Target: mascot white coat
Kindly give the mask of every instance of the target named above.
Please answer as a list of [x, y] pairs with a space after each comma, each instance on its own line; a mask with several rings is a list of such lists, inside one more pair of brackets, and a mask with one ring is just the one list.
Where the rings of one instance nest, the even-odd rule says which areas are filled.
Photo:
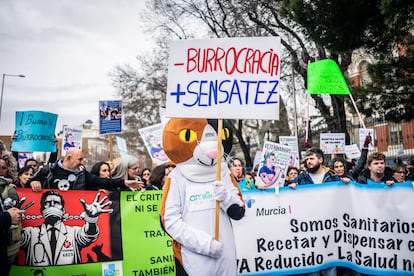
[[[217, 120], [197, 119], [184, 119], [172, 118], [166, 125], [163, 132], [163, 147], [169, 158], [176, 164], [176, 168], [169, 174], [170, 180], [164, 185], [161, 206], [161, 221], [165, 230], [173, 238], [173, 249], [176, 262], [176, 275], [184, 275], [211, 276], [215, 275], [230, 276], [237, 275], [237, 259], [231, 219], [240, 220], [244, 215], [244, 204], [237, 183], [233, 182], [230, 172], [223, 156], [217, 156]], [[222, 136], [224, 148], [221, 152], [227, 153], [231, 150], [232, 139], [229, 129], [223, 128]], [[219, 239], [215, 240], [215, 212], [216, 200], [220, 201], [219, 226]], [[222, 158], [221, 175], [221, 181], [216, 181], [217, 158]]]

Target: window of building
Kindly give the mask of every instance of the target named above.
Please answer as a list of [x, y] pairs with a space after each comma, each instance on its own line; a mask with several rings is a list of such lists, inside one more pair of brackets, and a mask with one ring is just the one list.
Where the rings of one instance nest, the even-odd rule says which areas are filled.
[[372, 82], [372, 81], [368, 73], [368, 67], [369, 63], [368, 62], [364, 60], [359, 64], [359, 68], [360, 82], [361, 80], [360, 86], [364, 87], [368, 84]]
[[402, 128], [401, 124], [393, 124], [391, 125], [390, 126], [390, 144], [393, 145], [398, 145], [402, 144], [403, 141]]

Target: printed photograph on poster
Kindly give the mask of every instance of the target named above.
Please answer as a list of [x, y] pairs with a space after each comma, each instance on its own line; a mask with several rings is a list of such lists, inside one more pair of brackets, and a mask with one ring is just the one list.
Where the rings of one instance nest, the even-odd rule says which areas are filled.
[[122, 132], [122, 100], [112, 100], [110, 101], [99, 101], [99, 121], [100, 133], [101, 135], [106, 134], [113, 134]]
[[71, 148], [83, 149], [82, 148], [82, 130], [67, 127], [63, 127], [63, 134], [64, 140], [62, 143], [61, 155], [64, 156], [66, 155], [66, 151]]
[[375, 145], [374, 144], [374, 130], [372, 129], [368, 129], [360, 128], [359, 131], [359, 145], [360, 149], [362, 149], [365, 142], [367, 139], [368, 145], [368, 150], [373, 150]]
[[139, 129], [139, 133], [144, 141], [148, 152], [153, 162], [158, 165], [169, 161], [168, 157], [164, 151], [162, 144], [162, 135], [163, 127], [161, 123], [147, 127]]
[[18, 155], [18, 166], [19, 168], [23, 168], [26, 161], [26, 160], [34, 158], [33, 157], [33, 153], [31, 152], [19, 152]]
[[299, 152], [298, 141], [296, 137], [294, 136], [279, 136], [279, 143], [283, 145], [289, 146], [292, 150], [291, 155], [291, 159], [288, 165], [290, 167], [294, 167], [292, 166], [299, 167]]
[[256, 178], [256, 185], [259, 189], [263, 189], [274, 188], [277, 186], [283, 186], [286, 176], [287, 169], [289, 165], [291, 158], [291, 153], [292, 149], [288, 146], [276, 143], [265, 141], [263, 148], [258, 170], [258, 175]]
[[320, 136], [320, 148], [324, 153], [325, 154], [333, 154], [344, 153], [345, 141], [345, 134], [343, 133], [321, 133]]
[[19, 198], [26, 199], [21, 203], [23, 209], [33, 203], [32, 207], [28, 207], [22, 221], [23, 227], [21, 249], [17, 254], [17, 263], [21, 265], [40, 266], [46, 266], [78, 264], [122, 259], [122, 246], [120, 242], [121, 234], [119, 224], [115, 223], [119, 216], [119, 193], [112, 193], [106, 194], [95, 191], [59, 191], [43, 189], [39, 194], [27, 189], [18, 189]]
[[107, 120], [105, 121], [112, 120], [118, 120], [122, 118], [122, 108], [120, 104], [118, 102], [120, 101], [101, 101], [100, 104], [100, 120]]

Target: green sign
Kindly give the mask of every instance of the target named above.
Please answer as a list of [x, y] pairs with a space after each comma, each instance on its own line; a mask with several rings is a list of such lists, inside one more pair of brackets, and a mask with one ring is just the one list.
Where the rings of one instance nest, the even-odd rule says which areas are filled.
[[331, 59], [326, 59], [318, 61], [308, 64], [308, 94], [341, 94], [346, 95], [350, 94], [350, 91], [341, 72], [339, 67], [335, 61]]
[[[105, 214], [100, 216], [99, 220], [102, 224], [99, 230], [99, 235], [111, 238], [99, 239], [93, 244], [81, 249], [88, 252], [86, 260], [82, 264], [47, 266], [30, 266], [14, 265], [9, 276], [27, 276], [31, 275], [42, 276], [54, 275], [65, 276], [80, 276], [153, 275], [175, 275], [175, 269], [171, 238], [161, 229], [159, 209], [162, 191], [126, 192], [110, 195], [111, 207], [115, 211], [111, 214]], [[82, 206], [78, 198], [85, 198], [89, 203], [91, 197], [95, 197], [96, 191], [68, 191], [63, 193], [67, 212], [72, 215], [78, 213], [70, 206]], [[39, 200], [41, 195], [28, 189], [18, 189], [19, 196], [25, 196], [30, 200], [34, 200], [36, 205], [40, 206]], [[103, 250], [102, 246], [111, 243], [112, 255], [116, 255], [113, 250], [122, 251], [122, 257], [113, 259], [107, 251]], [[76, 219], [72, 216], [65, 222], [68, 228], [74, 223], [80, 225], [85, 224], [83, 220]], [[35, 208], [30, 208], [28, 214], [39, 211]], [[34, 221], [38, 216], [29, 216], [27, 220]], [[105, 217], [114, 216], [111, 220], [105, 221]], [[93, 251], [87, 251], [90, 247]]]

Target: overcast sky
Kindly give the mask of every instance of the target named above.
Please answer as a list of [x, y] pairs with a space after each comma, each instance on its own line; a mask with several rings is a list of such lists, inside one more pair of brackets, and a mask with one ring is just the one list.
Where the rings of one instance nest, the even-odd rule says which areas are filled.
[[63, 125], [75, 127], [90, 119], [96, 124], [98, 123], [98, 101], [118, 99], [115, 89], [111, 85], [111, 81], [108, 75], [116, 65], [128, 64], [135, 65], [135, 57], [150, 47], [148, 39], [140, 30], [139, 15], [145, 4], [144, 0], [16, 0], [0, 0], [0, 74], [24, 74], [26, 78], [5, 76], [2, 110], [0, 121], [0, 135], [11, 135], [14, 130], [16, 111], [39, 110], [58, 114], [58, 123], [56, 132], [60, 131]]

